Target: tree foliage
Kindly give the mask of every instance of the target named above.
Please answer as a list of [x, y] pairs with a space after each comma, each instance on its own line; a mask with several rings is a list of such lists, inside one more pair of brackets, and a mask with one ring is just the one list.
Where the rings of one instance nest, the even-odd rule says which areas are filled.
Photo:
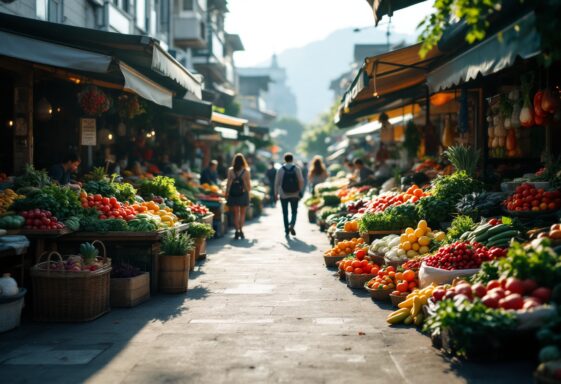
[[319, 116], [315, 122], [308, 125], [305, 130], [298, 148], [309, 156], [317, 155], [326, 156], [327, 154], [327, 148], [326, 139], [332, 135], [335, 131], [337, 129], [334, 122], [334, 118], [338, 107], [338, 101], [331, 106], [330, 110], [319, 115]]
[[302, 135], [304, 131], [304, 126], [298, 119], [290, 117], [282, 117], [274, 123], [274, 127], [286, 131], [286, 135], [284, 135], [276, 142], [283, 147], [283, 150], [288, 151], [294, 152], [300, 142]]

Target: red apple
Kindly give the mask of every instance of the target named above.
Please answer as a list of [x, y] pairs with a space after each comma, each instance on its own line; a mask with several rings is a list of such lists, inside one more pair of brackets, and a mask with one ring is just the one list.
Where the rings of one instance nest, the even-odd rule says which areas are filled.
[[482, 303], [488, 307], [491, 308], [498, 308], [499, 306], [499, 302], [497, 298], [497, 296], [489, 295], [485, 295], [482, 299]]
[[504, 309], [520, 309], [523, 307], [524, 303], [523, 297], [520, 294], [514, 293], [508, 296], [507, 296], [499, 301], [499, 306]]
[[471, 287], [474, 294], [476, 296], [480, 298], [484, 297], [487, 293], [487, 290], [484, 285], [480, 283], [476, 283]]
[[444, 289], [440, 288], [434, 290], [432, 295], [436, 302], [437, 301], [441, 301], [444, 297], [446, 293], [446, 292]]
[[525, 297], [524, 300], [523, 309], [529, 309], [537, 307], [541, 305], [541, 303], [536, 298], [530, 297]]
[[493, 295], [495, 295], [499, 297], [500, 298], [504, 298], [506, 295], [505, 291], [501, 288], [493, 288], [489, 290], [488, 289], [488, 294]]
[[532, 279], [526, 279], [522, 281], [522, 283], [524, 287], [524, 292], [527, 294], [529, 294], [539, 287], [536, 281]]
[[467, 283], [461, 283], [455, 287], [455, 292], [457, 292], [457, 294], [461, 294], [466, 296], [467, 297], [471, 300], [472, 296], [472, 287]]
[[541, 303], [545, 303], [549, 302], [551, 295], [551, 289], [545, 287], [541, 287], [536, 289], [531, 293], [531, 296], [537, 298]]
[[487, 283], [487, 290], [490, 290], [494, 288], [500, 288], [501, 286], [500, 282], [497, 280], [492, 280]]
[[508, 278], [506, 281], [505, 285], [505, 289], [513, 293], [517, 293], [518, 294], [523, 295], [525, 291], [523, 283], [521, 280], [514, 278]]

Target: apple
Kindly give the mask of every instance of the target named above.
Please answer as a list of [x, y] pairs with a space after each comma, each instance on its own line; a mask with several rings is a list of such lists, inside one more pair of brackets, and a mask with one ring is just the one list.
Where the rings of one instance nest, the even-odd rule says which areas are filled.
[[436, 302], [437, 301], [441, 301], [444, 297], [446, 295], [446, 291], [445, 290], [441, 288], [438, 288], [434, 290], [432, 295]]
[[472, 295], [472, 288], [469, 284], [465, 283], [461, 283], [455, 287], [455, 291], [459, 294], [464, 295], [470, 299], [471, 301]]
[[444, 298], [447, 299], [452, 299], [456, 296], [456, 292], [453, 290], [447, 290], [445, 295]]
[[522, 283], [524, 287], [524, 292], [527, 294], [529, 294], [539, 287], [536, 281], [532, 279], [526, 279], [522, 281]]
[[484, 297], [487, 293], [487, 289], [486, 288], [483, 284], [479, 283], [475, 283], [471, 288], [475, 296], [480, 298]]
[[542, 287], [535, 289], [531, 294], [532, 297], [536, 298], [542, 303], [544, 303], [549, 302], [551, 295], [551, 289], [545, 287]]
[[489, 290], [488, 290], [487, 294], [495, 295], [499, 297], [499, 298], [503, 298], [506, 297], [506, 293], [505, 292], [502, 288], [498, 287], [497, 288], [493, 288]]
[[521, 309], [524, 304], [524, 300], [523, 298], [520, 294], [514, 293], [507, 296], [499, 301], [499, 306], [504, 309]]
[[500, 283], [502, 288], [504, 289], [506, 285], [507, 279], [506, 277], [500, 277], [499, 279], [499, 283]]
[[497, 297], [497, 296], [486, 294], [482, 299], [482, 303], [488, 307], [491, 308], [498, 308], [499, 306], [499, 301]]
[[500, 288], [501, 286], [500, 282], [497, 280], [492, 280], [487, 283], [487, 287], [486, 287], [488, 291], [494, 288]]
[[516, 293], [522, 295], [523, 295], [525, 291], [523, 282], [520, 280], [512, 277], [507, 279], [505, 285], [505, 289], [511, 292], [512, 293]]

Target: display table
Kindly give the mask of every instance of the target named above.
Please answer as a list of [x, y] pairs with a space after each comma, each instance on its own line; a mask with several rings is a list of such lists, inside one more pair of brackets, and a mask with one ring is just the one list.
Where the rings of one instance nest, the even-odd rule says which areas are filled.
[[73, 232], [67, 228], [57, 230], [38, 230], [30, 229], [8, 230], [8, 235], [15, 235], [26, 236], [34, 246], [34, 264], [38, 263], [42, 254], [47, 251], [56, 251], [58, 239]]
[[108, 257], [111, 258], [113, 264], [122, 262], [130, 264], [150, 273], [150, 283], [152, 292], [156, 292], [158, 288], [159, 262], [160, 248], [160, 241], [163, 235], [170, 230], [174, 229], [179, 232], [185, 232], [190, 224], [182, 224], [173, 228], [150, 232], [123, 232], [119, 231], [111, 232], [76, 232], [63, 237], [59, 239], [59, 246], [67, 253], [76, 252], [81, 242], [90, 242], [94, 240], [99, 240], [103, 242], [107, 249]]

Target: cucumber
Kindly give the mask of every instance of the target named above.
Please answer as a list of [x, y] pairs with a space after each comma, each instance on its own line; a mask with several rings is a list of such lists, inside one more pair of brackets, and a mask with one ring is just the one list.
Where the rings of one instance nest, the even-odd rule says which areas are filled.
[[502, 248], [507, 247], [510, 243], [510, 239], [506, 238], [502, 238], [486, 244], [487, 249], [488, 248], [493, 247], [500, 247]]
[[508, 225], [504, 224], [499, 224], [497, 225], [492, 227], [487, 233], [488, 233], [490, 237], [492, 237], [507, 230], [513, 229], [512, 228], [512, 227]]
[[520, 232], [516, 230], [510, 230], [508, 231], [502, 232], [497, 235], [490, 237], [487, 241], [487, 243], [491, 243], [499, 240], [505, 238], [503, 239], [509, 240], [514, 237], [520, 235]]
[[459, 239], [462, 240], [462, 241], [467, 239], [472, 233], [468, 231], [468, 232], [463, 233], [460, 237]]
[[476, 237], [483, 234], [484, 233], [488, 232], [486, 231], [493, 227], [492, 225], [487, 223], [487, 224], [480, 225], [473, 231], [472, 232]]

